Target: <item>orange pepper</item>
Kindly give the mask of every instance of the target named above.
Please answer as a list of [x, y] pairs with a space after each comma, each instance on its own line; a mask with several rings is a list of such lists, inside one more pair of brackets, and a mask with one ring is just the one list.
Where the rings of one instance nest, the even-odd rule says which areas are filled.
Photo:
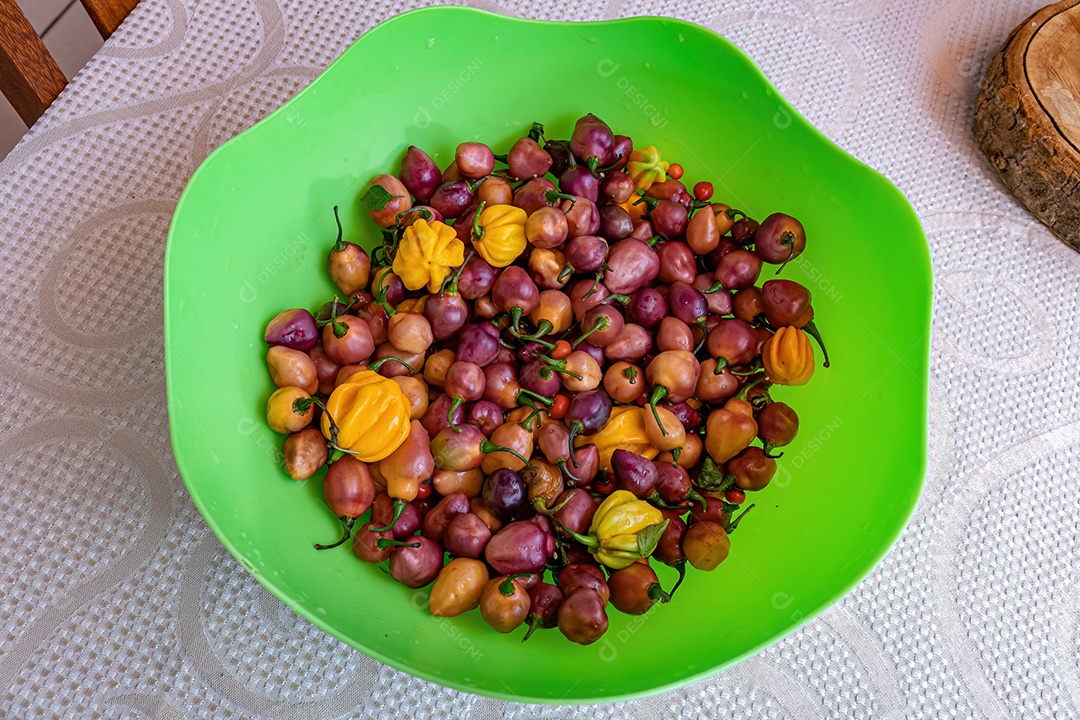
[[779, 328], [773, 336], [768, 339], [762, 351], [762, 360], [769, 382], [780, 385], [802, 385], [807, 383], [813, 375], [815, 367], [815, 360], [813, 348], [809, 338], [802, 330], [790, 326]]

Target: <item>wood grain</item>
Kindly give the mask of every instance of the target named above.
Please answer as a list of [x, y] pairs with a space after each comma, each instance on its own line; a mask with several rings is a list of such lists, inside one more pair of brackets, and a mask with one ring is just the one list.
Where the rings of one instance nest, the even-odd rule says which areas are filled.
[[1025, 205], [1063, 241], [1080, 252], [1080, 0], [1064, 0], [1037, 12], [1014, 30], [988, 67], [976, 106], [974, 129], [976, 139], [1003, 181]]
[[138, 4], [138, 0], [82, 0], [83, 5], [98, 31], [104, 39], [108, 39], [134, 7]]
[[14, 0], [0, 0], [0, 88], [29, 128], [44, 112], [66, 85], [66, 78]]

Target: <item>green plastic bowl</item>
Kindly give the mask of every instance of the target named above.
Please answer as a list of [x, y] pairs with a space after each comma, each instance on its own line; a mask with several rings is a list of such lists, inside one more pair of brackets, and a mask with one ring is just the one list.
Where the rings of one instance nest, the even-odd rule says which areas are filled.
[[[780, 639], [836, 601], [871, 570], [895, 541], [917, 503], [925, 468], [931, 269], [926, 239], [908, 202], [888, 180], [840, 150], [798, 115], [742, 52], [712, 31], [670, 18], [637, 18], [594, 23], [553, 23], [509, 18], [460, 7], [433, 7], [402, 14], [369, 31], [304, 91], [260, 123], [219, 148], [199, 167], [177, 206], [165, 258], [165, 345], [171, 438], [177, 463], [195, 504], [227, 549], [268, 589], [306, 619], [371, 657], [424, 679], [461, 690], [509, 700], [549, 703], [609, 702], [670, 690], [714, 673]], [[538, 632], [527, 644], [489, 629], [476, 611], [448, 621], [430, 617], [420, 597], [342, 548], [318, 553], [311, 545], [337, 538], [341, 528], [323, 504], [319, 478], [296, 484], [280, 469], [280, 438], [264, 424], [264, 402], [273, 389], [265, 368], [262, 334], [266, 322], [284, 307], [316, 307], [335, 293], [325, 273], [325, 256], [336, 234], [330, 207], [341, 204], [347, 236], [372, 246], [378, 234], [354, 202], [366, 182], [379, 172], [396, 172], [405, 147], [415, 143], [446, 164], [458, 142], [481, 138], [503, 151], [535, 121], [544, 122], [550, 137], [568, 137], [576, 118], [589, 111], [685, 168], [686, 178], [716, 182], [716, 197], [759, 218], [780, 210], [803, 219], [809, 239], [806, 253], [783, 273], [813, 289], [817, 320], [834, 361], [803, 388], [775, 388], [801, 415], [801, 429], [771, 486], [753, 498], [758, 506], [733, 536], [731, 557], [712, 574], [692, 570], [673, 602], [637, 619], [611, 610], [608, 635], [590, 647], [574, 646], [557, 631]], [[675, 573], [661, 566], [661, 579], [669, 588]]]

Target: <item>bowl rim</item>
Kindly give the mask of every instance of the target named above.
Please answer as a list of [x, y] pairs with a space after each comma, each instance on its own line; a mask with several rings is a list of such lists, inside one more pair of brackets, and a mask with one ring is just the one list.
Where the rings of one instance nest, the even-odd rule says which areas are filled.
[[[867, 578], [896, 545], [913, 518], [925, 488], [929, 454], [929, 389], [933, 310], [935, 305], [933, 265], [924, 225], [908, 199], [890, 179], [835, 143], [793, 106], [745, 51], [712, 28], [685, 20], [657, 14], [586, 21], [561, 21], [518, 17], [461, 5], [435, 5], [410, 9], [377, 23], [358, 37], [298, 93], [250, 127], [215, 148], [195, 169], [178, 199], [168, 231], [163, 264], [163, 313], [164, 357], [170, 441], [179, 474], [198, 512], [225, 548], [266, 589], [298, 615], [341, 642], [375, 660], [418, 679], [466, 693], [509, 702], [548, 705], [595, 705], [645, 698], [677, 690], [713, 676], [786, 639], [826, 612]], [[919, 318], [927, 328], [925, 351], [918, 359], [920, 375], [927, 381], [920, 396], [923, 421], [918, 429], [924, 450], [918, 457], [918, 477], [905, 518], [879, 552], [869, 557], [864, 568], [800, 619], [738, 655], [712, 667], [675, 681], [641, 690], [586, 698], [559, 698], [524, 696], [508, 691], [477, 689], [465, 683], [409, 666], [406, 662], [367, 647], [362, 641], [337, 630], [328, 620], [309, 610], [265, 575], [234, 545], [204, 504], [197, 487], [189, 481], [184, 455], [175, 451], [178, 439], [174, 396], [173, 364], [170, 360], [171, 310], [171, 258], [177, 243], [176, 222], [198, 178], [221, 156], [253, 130], [286, 113], [292, 103], [315, 88], [367, 35], [381, 32], [410, 16], [445, 14], [475, 15], [535, 25], [612, 26], [660, 22], [707, 34], [745, 62], [785, 110], [830, 149], [862, 171], [870, 173], [905, 206], [919, 230], [921, 257], [926, 275], [929, 300], [925, 317]]]

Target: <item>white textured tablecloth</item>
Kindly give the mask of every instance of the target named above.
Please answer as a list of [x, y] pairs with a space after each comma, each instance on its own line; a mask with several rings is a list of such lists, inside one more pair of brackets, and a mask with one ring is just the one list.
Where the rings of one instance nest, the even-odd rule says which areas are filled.
[[[387, 0], [365, 4], [331, 0], [145, 0], [0, 167], [0, 717], [7, 718], [660, 718], [1067, 718], [1080, 716], [1080, 390], [1080, 256], [1052, 237], [1007, 194], [973, 144], [969, 121], [983, 68], [1011, 29], [1043, 0], [731, 0], [483, 3], [496, 12], [566, 20], [667, 13], [714, 28], [744, 48], [804, 114], [838, 143], [897, 182], [920, 213], [933, 249], [937, 288], [931, 394], [931, 459], [927, 486], [916, 518], [874, 575], [818, 620], [744, 664], [680, 691], [636, 702], [592, 707], [549, 708], [510, 704], [443, 689], [377, 664], [294, 616], [228, 555], [193, 508], [172, 461], [168, 436], [162, 360], [161, 267], [167, 227], [179, 192], [206, 153], [272, 110], [311, 80], [360, 33], [408, 6]], [[906, 372], [902, 355], [888, 372]]]

